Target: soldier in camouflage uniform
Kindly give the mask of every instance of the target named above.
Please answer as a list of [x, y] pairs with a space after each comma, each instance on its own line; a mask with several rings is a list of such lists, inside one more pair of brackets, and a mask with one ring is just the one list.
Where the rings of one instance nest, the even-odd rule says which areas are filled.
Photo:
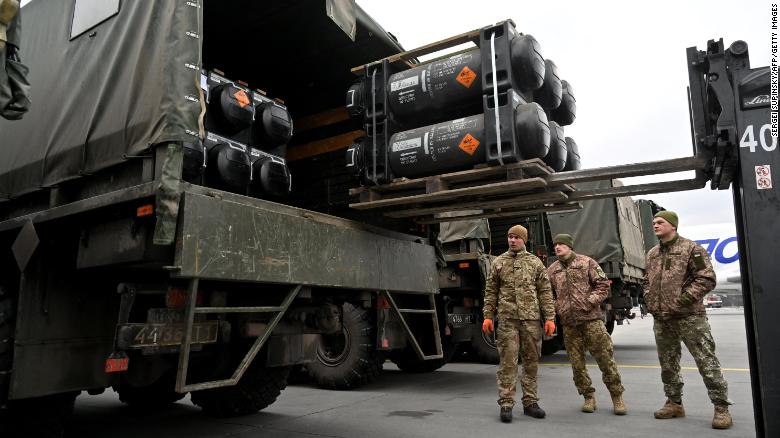
[[598, 263], [590, 257], [576, 253], [572, 250], [574, 245], [573, 237], [568, 234], [558, 234], [553, 239], [557, 260], [547, 270], [556, 298], [556, 307], [563, 326], [564, 342], [572, 367], [574, 382], [580, 395], [584, 395], [583, 412], [591, 413], [596, 410], [595, 390], [586, 368], [585, 354], [588, 350], [596, 360], [602, 373], [602, 379], [609, 391], [613, 402], [613, 412], [617, 415], [625, 415], [627, 411], [622, 395], [624, 390], [613, 355], [613, 346], [611, 338], [604, 325], [601, 304], [608, 296], [610, 289], [609, 281]]
[[727, 394], [727, 384], [722, 375], [720, 365], [715, 352], [715, 346], [702, 298], [715, 287], [716, 279], [708, 254], [700, 245], [677, 234], [678, 216], [672, 211], [661, 211], [654, 216], [653, 229], [660, 242], [648, 252], [644, 283], [645, 291], [644, 297], [648, 310], [654, 317], [654, 331], [659, 359], [662, 371], [661, 375], [667, 400], [664, 406], [653, 414], [657, 419], [665, 419], [685, 416], [682, 400], [683, 379], [680, 373], [681, 342], [685, 344], [694, 359], [707, 388], [710, 399], [715, 406], [712, 427], [718, 429], [730, 428], [733, 422], [727, 407], [731, 404]]
[[524, 414], [536, 418], [544, 418], [546, 414], [538, 405], [537, 384], [537, 374], [542, 335], [541, 316], [545, 319], [544, 330], [549, 337], [555, 330], [555, 308], [548, 276], [541, 260], [525, 250], [528, 233], [524, 227], [516, 225], [508, 230], [509, 250], [495, 259], [492, 264], [486, 281], [483, 310], [484, 314], [483, 331], [490, 334], [494, 329], [493, 317], [497, 313], [500, 320], [497, 329], [497, 346], [500, 358], [497, 374], [497, 383], [499, 391], [500, 418], [504, 422], [511, 422], [518, 374], [518, 353], [522, 358], [523, 374], [521, 381], [523, 397]]

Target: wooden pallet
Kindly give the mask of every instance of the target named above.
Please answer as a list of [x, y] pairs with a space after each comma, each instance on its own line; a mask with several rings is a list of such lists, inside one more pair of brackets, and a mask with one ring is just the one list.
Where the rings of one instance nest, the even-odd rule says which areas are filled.
[[494, 213], [504, 213], [507, 208], [516, 210], [521, 207], [530, 208], [542, 205], [566, 203], [569, 194], [575, 190], [572, 186], [560, 183], [548, 183], [547, 178], [554, 173], [541, 159], [531, 159], [503, 166], [484, 167], [423, 178], [397, 180], [381, 186], [350, 189], [350, 195], [359, 196], [359, 202], [350, 204], [351, 208], [362, 210], [376, 209], [385, 210], [384, 215], [395, 218], [431, 216], [420, 220], [430, 221], [435, 219], [434, 214], [471, 209], [493, 210]]

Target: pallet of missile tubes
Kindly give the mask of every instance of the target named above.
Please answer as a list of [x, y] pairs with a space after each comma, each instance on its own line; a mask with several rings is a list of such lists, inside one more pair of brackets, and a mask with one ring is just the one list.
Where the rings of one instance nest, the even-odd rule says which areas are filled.
[[[348, 91], [346, 102], [349, 116], [361, 122], [365, 132], [347, 151], [347, 166], [360, 185], [349, 192], [358, 199], [349, 206], [359, 210], [379, 209], [387, 217], [416, 217], [420, 222], [436, 223], [438, 214], [469, 209], [482, 209], [481, 217], [505, 216], [515, 212], [569, 210], [579, 206], [566, 201], [574, 186], [548, 184], [545, 176], [558, 171], [578, 170], [580, 166], [579, 152], [575, 141], [564, 135], [564, 126], [572, 124], [576, 114], [576, 103], [571, 85], [560, 77], [555, 63], [542, 57], [539, 43], [532, 36], [517, 32], [512, 21], [508, 20], [352, 69], [360, 77]], [[477, 46], [422, 63], [416, 62], [417, 57], [455, 47], [470, 42]]]
[[283, 102], [268, 98], [262, 91], [252, 90], [244, 83], [226, 78], [222, 72], [203, 70], [201, 74], [201, 89], [205, 98], [206, 108], [204, 116], [205, 139], [199, 140], [199, 133], [193, 133], [194, 141], [184, 144], [184, 157], [182, 179], [187, 182], [259, 198], [279, 200], [288, 196], [291, 190], [291, 176], [286, 161], [286, 146], [292, 136], [292, 119]]

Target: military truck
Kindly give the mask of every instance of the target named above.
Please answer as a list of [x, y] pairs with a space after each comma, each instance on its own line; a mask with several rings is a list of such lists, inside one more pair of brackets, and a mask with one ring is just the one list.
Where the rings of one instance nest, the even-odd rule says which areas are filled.
[[[57, 435], [79, 392], [94, 394], [113, 387], [123, 402], [142, 407], [160, 407], [190, 394], [193, 402], [211, 415], [226, 416], [252, 413], [272, 403], [284, 388], [290, 367], [315, 359], [320, 337], [351, 330], [345, 347], [368, 351], [351, 365], [355, 381], [364, 380], [380, 368], [382, 351], [406, 350], [408, 362], [442, 359], [436, 310], [437, 276], [434, 253], [426, 234], [403, 221], [352, 220], [305, 208], [306, 195], [329, 178], [311, 159], [352, 129], [343, 107], [343, 94], [353, 80], [348, 68], [401, 50], [396, 41], [351, 1], [241, 1], [135, 2], [76, 0], [61, 2], [34, 1], [22, 8], [26, 20], [33, 23], [22, 36], [21, 55], [31, 67], [33, 108], [22, 121], [0, 122], [0, 414], [4, 427], [13, 422], [24, 436]], [[303, 184], [290, 176], [307, 167]]]

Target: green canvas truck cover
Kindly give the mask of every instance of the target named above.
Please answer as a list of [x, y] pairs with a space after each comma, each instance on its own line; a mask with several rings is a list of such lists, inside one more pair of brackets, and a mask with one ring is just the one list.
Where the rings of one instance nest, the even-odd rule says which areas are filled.
[[143, 154], [153, 144], [190, 139], [189, 130], [196, 130], [200, 104], [185, 97], [197, 95], [199, 72], [199, 40], [187, 35], [187, 31], [198, 30], [198, 8], [181, 6], [186, 2], [122, 2], [118, 12], [88, 31], [71, 37], [75, 1], [35, 1], [21, 8], [27, 24], [22, 35], [20, 56], [30, 67], [29, 80], [32, 85], [30, 96], [33, 103], [29, 113], [19, 122], [0, 121], [0, 198], [15, 197], [104, 169], [131, 157]]
[[[596, 260], [610, 277], [637, 280], [642, 278], [645, 265], [644, 243], [638, 209], [630, 197], [623, 197], [611, 199], [601, 199], [583, 202], [583, 208], [577, 212], [560, 214], [547, 214], [551, 235], [566, 233], [574, 236], [575, 252], [590, 256]], [[621, 186], [618, 180], [612, 181], [577, 183], [577, 189], [584, 190]]]
[[[198, 133], [202, 98], [199, 93], [201, 68], [220, 69], [233, 79], [246, 81], [251, 87], [266, 90], [271, 97], [284, 99], [294, 118], [344, 105], [344, 94], [355, 78], [350, 68], [403, 51], [393, 38], [351, 0], [269, 0], [258, 2], [231, 0], [160, 1], [150, 2], [107, 0], [34, 0], [22, 8], [26, 25], [20, 41], [20, 57], [30, 68], [32, 110], [21, 121], [0, 121], [0, 202], [98, 172], [147, 153], [153, 145], [191, 141]], [[111, 12], [95, 24], [78, 18], [77, 10], [94, 12], [96, 5]]]

